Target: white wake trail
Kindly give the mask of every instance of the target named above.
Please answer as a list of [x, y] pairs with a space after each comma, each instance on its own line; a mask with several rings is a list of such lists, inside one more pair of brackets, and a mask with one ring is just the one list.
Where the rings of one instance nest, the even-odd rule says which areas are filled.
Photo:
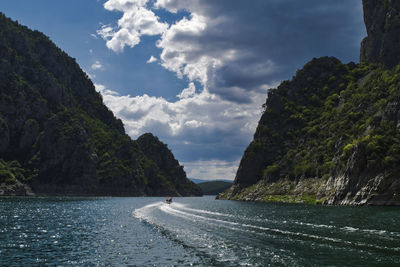
[[[312, 234], [308, 234], [299, 232], [295, 232], [273, 228], [266, 227], [234, 222], [193, 214], [176, 209], [174, 209], [171, 207], [164, 206], [160, 208], [165, 212], [175, 215], [182, 215], [179, 217], [190, 217], [202, 220], [203, 221], [213, 222], [231, 225], [230, 229], [240, 231], [244, 231], [249, 232], [242, 228], [244, 228], [276, 233], [285, 235], [289, 236], [300, 237], [317, 240], [321, 240], [334, 243], [341, 244], [345, 244], [350, 246], [365, 247], [376, 249], [398, 251], [400, 251], [400, 248], [396, 247], [392, 248], [391, 247], [381, 246], [359, 242], [353, 242], [341, 239], [322, 236]], [[183, 205], [180, 206], [180, 208], [187, 210], [197, 211], [199, 210], [187, 208]], [[214, 212], [209, 212], [214, 215]], [[221, 226], [216, 224], [212, 225]]]
[[[251, 232], [258, 235], [257, 231], [267, 232], [272, 233], [295, 237], [300, 237], [310, 239], [318, 240], [351, 246], [361, 247], [385, 250], [400, 251], [400, 248], [396, 247], [392, 248], [391, 247], [381, 246], [359, 242], [353, 242], [341, 239], [317, 235], [291, 231], [244, 223], [240, 223], [228, 220], [206, 216], [207, 215], [222, 217], [235, 217], [232, 215], [199, 209], [190, 208], [183, 204], [177, 203], [168, 204], [161, 202], [157, 202], [145, 206], [134, 211], [133, 215], [138, 218], [153, 223], [158, 223], [153, 221], [152, 213], [159, 210], [167, 214], [185, 219], [197, 223], [201, 221], [211, 226], [226, 228], [235, 231]], [[308, 226], [327, 228], [336, 227], [327, 225], [317, 225], [308, 223], [294, 222], [297, 224]], [[341, 230], [359, 231], [362, 229], [354, 229], [345, 228]], [[247, 218], [244, 218], [248, 221], [252, 221]]]
[[203, 214], [219, 216], [228, 217], [233, 217], [233, 215], [229, 214], [222, 213], [211, 211], [204, 210], [200, 209], [196, 209], [185, 207], [187, 206], [179, 203], [176, 203], [176, 206], [177, 208], [185, 210]]
[[160, 209], [158, 208], [165, 204], [162, 202], [156, 202], [142, 207], [134, 210], [133, 212], [133, 216], [139, 219], [151, 219], [150, 213], [153, 211], [158, 209]]

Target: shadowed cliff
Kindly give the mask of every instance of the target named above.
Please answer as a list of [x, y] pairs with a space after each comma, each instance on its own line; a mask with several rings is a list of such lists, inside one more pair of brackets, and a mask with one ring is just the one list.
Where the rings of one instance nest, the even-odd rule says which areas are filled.
[[394, 0], [363, 0], [364, 19], [368, 36], [362, 41], [361, 48], [360, 61], [368, 63], [378, 63], [387, 68], [391, 68], [397, 65], [400, 61], [400, 1]]
[[123, 125], [103, 103], [101, 95], [95, 91], [93, 84], [75, 61], [51, 42], [48, 37], [37, 31], [32, 31], [0, 14], [0, 195], [46, 194], [51, 195], [119, 195], [130, 196], [153, 195], [201, 195], [200, 188], [188, 180], [184, 171], [165, 144], [147, 134], [135, 141], [125, 134]]

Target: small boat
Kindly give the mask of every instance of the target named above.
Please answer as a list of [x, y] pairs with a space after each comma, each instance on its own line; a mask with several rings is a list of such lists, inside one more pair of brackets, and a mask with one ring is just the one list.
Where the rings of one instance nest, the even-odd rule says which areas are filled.
[[172, 202], [172, 197], [167, 197], [166, 199], [166, 203], [169, 204], [173, 203]]

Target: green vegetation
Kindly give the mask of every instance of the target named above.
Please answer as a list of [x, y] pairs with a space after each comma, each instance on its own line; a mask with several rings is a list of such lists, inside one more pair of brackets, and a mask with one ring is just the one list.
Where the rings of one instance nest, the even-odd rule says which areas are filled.
[[269, 195], [262, 199], [262, 200], [266, 202], [276, 202], [295, 203], [315, 204], [320, 204], [321, 202], [322, 201], [317, 201], [315, 196], [303, 195], [296, 196], [294, 195]]
[[[291, 82], [285, 82], [270, 94], [278, 95], [285, 106], [271, 118], [268, 105], [259, 126], [270, 129], [268, 136], [255, 134], [259, 149], [262, 140], [271, 140], [276, 134], [285, 136], [283, 146], [279, 143], [281, 154], [274, 158], [275, 163], [267, 163], [263, 171], [263, 176], [279, 172], [279, 177], [291, 179], [321, 177], [331, 174], [335, 166], [344, 164], [352, 152], [361, 146], [366, 147], [368, 159], [376, 162], [377, 168], [382, 165], [385, 158], [390, 162], [399, 162], [400, 158], [397, 148], [400, 138], [396, 125], [397, 118], [389, 117], [397, 114], [390, 114], [390, 108], [397, 104], [400, 98], [400, 92], [395, 89], [400, 87], [400, 66], [392, 71], [378, 69], [374, 66], [358, 65], [352, 64], [344, 65], [333, 59], [329, 59], [329, 69], [324, 71], [327, 59], [315, 59], [304, 67]], [[275, 134], [270, 124], [276, 121], [286, 121], [284, 134], [277, 129]], [[314, 68], [322, 69], [315, 74]], [[295, 100], [291, 94], [295, 94]]]
[[211, 182], [207, 182], [199, 183], [198, 185], [202, 190], [204, 195], [216, 195], [228, 189], [233, 184], [232, 182], [218, 181], [209, 181]]
[[[320, 187], [326, 180], [322, 179], [317, 179], [302, 179], [298, 182], [287, 180], [281, 180], [271, 183], [265, 183], [262, 181], [256, 184], [250, 186], [240, 191], [240, 193], [232, 197], [233, 200], [247, 200], [269, 202], [303, 203], [310, 204], [321, 204], [327, 198], [323, 196], [318, 196], [318, 190]], [[229, 190], [219, 197], [226, 198]]]
[[[247, 185], [232, 199], [244, 199], [254, 193], [265, 201], [278, 201], [316, 203], [322, 200], [316, 198], [316, 194], [298, 193], [286, 190], [276, 193], [268, 186], [249, 186], [246, 181], [252, 181], [284, 187], [280, 181], [291, 181], [297, 189], [299, 180], [325, 181], [330, 177], [346, 173], [356, 177], [362, 173], [373, 175], [382, 174], [386, 177], [390, 177], [399, 172], [400, 160], [400, 133], [398, 129], [400, 109], [400, 65], [391, 70], [384, 70], [375, 65], [356, 64], [352, 63], [346, 65], [334, 58], [314, 59], [297, 72], [291, 81], [285, 81], [276, 89], [270, 90], [267, 101], [263, 106], [265, 110], [261, 118], [252, 143], [248, 147], [242, 160], [242, 172], [237, 174], [236, 183]], [[346, 169], [349, 161], [357, 162], [352, 168], [350, 172]], [[255, 173], [256, 179], [249, 177], [248, 173]]]
[[16, 161], [7, 162], [2, 159], [0, 159], [0, 183], [13, 184], [17, 178], [18, 179], [23, 180], [24, 178], [24, 169], [22, 169], [20, 164]]
[[94, 85], [75, 61], [50, 41], [48, 37], [37, 31], [33, 31], [10, 20], [0, 13], [0, 106], [0, 166], [0, 182], [11, 183], [18, 181], [29, 184], [35, 192], [40, 194], [145, 195], [199, 195], [202, 191], [187, 179], [183, 169], [174, 158], [170, 150], [155, 137], [150, 134], [145, 148], [141, 147], [142, 141], [133, 141], [125, 133], [123, 125], [103, 103], [101, 95], [95, 91]]

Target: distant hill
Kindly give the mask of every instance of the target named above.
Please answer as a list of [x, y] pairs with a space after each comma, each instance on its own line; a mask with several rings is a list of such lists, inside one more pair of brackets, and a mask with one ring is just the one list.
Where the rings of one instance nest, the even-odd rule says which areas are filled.
[[234, 182], [233, 181], [229, 180], [219, 180], [221, 179], [209, 180], [200, 179], [192, 178], [187, 178], [190, 180], [194, 183], [196, 184], [208, 182], [222, 181], [230, 183]]
[[22, 195], [31, 194], [54, 195], [101, 195], [124, 196], [154, 196], [175, 195], [179, 196], [202, 195], [199, 187], [187, 179], [185, 172], [166, 145], [150, 133], [144, 134], [137, 140], [133, 140], [126, 134], [122, 123], [104, 104], [100, 95], [87, 75], [73, 59], [60, 49], [47, 37], [39, 31], [34, 31], [11, 20], [0, 12], [0, 195]]
[[204, 195], [216, 195], [222, 192], [223, 192], [233, 185], [233, 183], [232, 182], [224, 181], [210, 181], [206, 182], [198, 183], [198, 185], [202, 190]]
[[194, 183], [196, 184], [200, 183], [207, 182], [207, 180], [198, 179], [192, 178], [187, 178], [190, 180]]

